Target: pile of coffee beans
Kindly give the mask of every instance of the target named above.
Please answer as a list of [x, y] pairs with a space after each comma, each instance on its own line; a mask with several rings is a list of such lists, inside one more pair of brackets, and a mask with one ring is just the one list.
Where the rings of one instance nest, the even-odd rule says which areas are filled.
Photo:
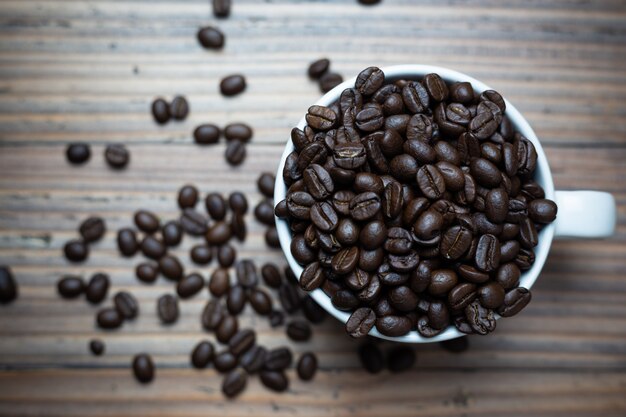
[[326, 58], [320, 58], [310, 64], [307, 72], [309, 77], [313, 80], [317, 80], [321, 92], [325, 93], [331, 90], [335, 87], [343, 82], [343, 78], [340, 74], [330, 71], [330, 60]]
[[15, 300], [18, 296], [18, 286], [14, 278], [11, 270], [8, 266], [0, 265], [0, 304], [6, 304], [10, 303]]
[[278, 234], [275, 223], [274, 208], [274, 201], [273, 196], [274, 192], [275, 176], [270, 173], [262, 173], [257, 180], [257, 187], [259, 191], [265, 198], [256, 205], [254, 210], [254, 214], [257, 221], [267, 226], [265, 234], [265, 243], [271, 248], [280, 248], [280, 243], [278, 238]]
[[416, 329], [423, 337], [434, 337], [453, 324], [462, 333], [487, 334], [496, 328], [496, 314], [507, 317], [518, 313], [532, 299], [529, 290], [518, 286], [521, 273], [533, 265], [539, 230], [556, 218], [557, 208], [533, 178], [538, 156], [532, 143], [516, 131], [506, 114], [505, 100], [494, 90], [477, 93], [469, 82], [448, 83], [436, 74], [428, 74], [420, 80], [398, 80], [388, 83], [381, 69], [372, 66], [359, 73], [354, 88], [347, 88], [330, 107], [314, 105], [307, 110], [305, 130], [294, 128], [290, 134], [295, 149], [286, 159], [282, 177], [289, 188], [285, 199], [276, 205], [275, 215], [288, 221], [292, 232], [291, 253], [304, 268], [299, 284], [307, 292], [321, 287], [338, 310], [353, 312], [345, 327], [352, 337], [362, 337], [374, 327], [385, 336], [398, 337]]
[[179, 121], [185, 120], [189, 112], [189, 105], [185, 97], [178, 95], [173, 98], [173, 100], [169, 103], [164, 99], [160, 97], [154, 100], [151, 107], [153, 117], [156, 123], [161, 124], [165, 124], [172, 119]]

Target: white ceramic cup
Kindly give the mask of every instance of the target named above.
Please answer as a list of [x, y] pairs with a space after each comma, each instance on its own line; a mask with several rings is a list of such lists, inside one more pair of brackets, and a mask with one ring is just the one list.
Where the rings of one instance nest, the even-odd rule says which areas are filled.
[[[614, 232], [616, 217], [616, 208], [613, 196], [609, 193], [593, 191], [555, 191], [551, 172], [543, 149], [535, 133], [522, 114], [506, 99], [506, 114], [516, 129], [534, 144], [538, 155], [535, 179], [543, 188], [547, 198], [556, 202], [558, 206], [557, 220], [540, 231], [538, 245], [535, 249], [535, 262], [530, 270], [524, 272], [521, 277], [519, 286], [530, 289], [536, 280], [546, 260], [553, 238], [575, 237], [582, 238], [598, 238], [611, 236]], [[481, 92], [492, 89], [482, 82], [462, 73], [442, 67], [423, 65], [400, 65], [382, 68], [387, 83], [400, 79], [418, 80], [428, 73], [438, 73], [446, 82], [465, 81], [470, 82], [476, 91]], [[455, 338], [465, 335], [450, 325], [445, 331], [433, 338], [424, 338], [416, 330], [399, 337], [390, 337], [380, 334], [375, 327], [368, 334], [372, 336], [397, 342], [414, 343], [431, 343]], [[303, 269], [295, 260], [290, 252], [291, 234], [286, 221], [276, 218], [276, 224], [282, 249], [297, 278], [301, 275]], [[332, 304], [329, 297], [319, 288], [309, 293], [320, 306], [343, 323], [348, 320], [350, 313], [338, 310]], [[290, 139], [287, 143], [277, 171], [274, 196], [275, 203], [285, 199], [287, 188], [283, 180], [282, 173], [286, 158], [294, 149]], [[325, 106], [329, 106], [337, 100], [344, 89], [354, 87], [356, 76], [342, 83], [321, 97], [315, 104]], [[306, 124], [304, 116], [296, 126], [302, 130]]]

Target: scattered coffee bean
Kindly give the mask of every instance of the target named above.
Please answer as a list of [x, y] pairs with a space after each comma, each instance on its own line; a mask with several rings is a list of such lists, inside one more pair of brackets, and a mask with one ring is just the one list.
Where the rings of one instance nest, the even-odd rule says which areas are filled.
[[292, 340], [298, 342], [302, 342], [311, 339], [312, 331], [310, 327], [305, 321], [299, 320], [295, 320], [287, 325], [286, 332], [287, 336]]
[[96, 321], [98, 326], [103, 329], [113, 329], [117, 328], [121, 326], [123, 322], [123, 318], [120, 314], [116, 308], [111, 307], [107, 307], [99, 311], [96, 316]]
[[201, 322], [203, 327], [207, 330], [211, 331], [216, 330], [225, 316], [224, 308], [217, 299], [213, 299], [208, 301], [205, 307], [201, 316]]
[[203, 215], [191, 208], [186, 208], [181, 215], [180, 219], [180, 223], [184, 231], [190, 235], [195, 236], [201, 236], [205, 234], [208, 229], [208, 224], [207, 226], [208, 219]]
[[194, 208], [197, 203], [198, 199], [198, 190], [195, 186], [191, 185], [185, 185], [179, 190], [178, 195], [178, 205], [181, 209], [190, 208]]
[[233, 166], [237, 166], [241, 164], [245, 160], [246, 156], [246, 146], [244, 142], [237, 140], [233, 140], [228, 143], [225, 152], [225, 158], [228, 163]]
[[152, 106], [152, 114], [155, 120], [159, 124], [164, 124], [168, 122], [170, 118], [170, 108], [168, 104], [163, 98], [158, 98], [153, 101]]
[[269, 320], [271, 328], [275, 328], [280, 326], [284, 324], [284, 314], [280, 311], [276, 310], [272, 310], [269, 315]]
[[9, 267], [2, 265], [0, 267], [0, 303], [5, 304], [9, 303], [13, 301], [17, 298], [18, 294], [18, 288], [17, 284]]
[[247, 382], [247, 376], [245, 372], [241, 369], [235, 369], [225, 376], [222, 385], [222, 391], [227, 397], [231, 398], [235, 397], [241, 393], [245, 389]]
[[135, 378], [141, 383], [147, 383], [151, 382], [154, 378], [155, 373], [155, 369], [154, 364], [151, 357], [148, 354], [142, 353], [137, 355], [133, 359], [132, 366]]
[[145, 262], [138, 264], [135, 271], [136, 273], [136, 277], [141, 281], [147, 283], [153, 283], [157, 279], [159, 271], [158, 270], [158, 265], [154, 263], [150, 262]]
[[[57, 289], [61, 297], [68, 299], [75, 298], [81, 295], [85, 290], [85, 284], [82, 278], [77, 276], [67, 276], [58, 281], [57, 285]], [[10, 289], [10, 283], [7, 287]], [[8, 280], [5, 277], [4, 281]], [[7, 276], [6, 272], [4, 275]]]
[[227, 269], [218, 268], [213, 271], [210, 277], [209, 282], [209, 291], [216, 297], [220, 297], [226, 294], [230, 289], [230, 277]]
[[322, 58], [312, 62], [309, 66], [308, 71], [308, 76], [312, 79], [318, 79], [322, 77], [328, 70], [330, 66], [330, 60], [326, 58]]
[[222, 18], [227, 18], [230, 14], [231, 4], [231, 0], [212, 0], [213, 13], [215, 17]]
[[320, 77], [319, 82], [320, 90], [322, 93], [326, 93], [331, 90], [335, 87], [343, 82], [343, 78], [340, 74], [332, 72], [326, 72]]
[[248, 209], [248, 203], [247, 199], [244, 194], [238, 191], [234, 191], [236, 192], [231, 193], [229, 197], [228, 202], [230, 207], [233, 212], [241, 214], [245, 214]]
[[232, 246], [228, 244], [224, 244], [218, 248], [217, 259], [218, 257], [218, 262], [222, 268], [228, 268], [232, 266], [236, 258], [236, 251]]
[[262, 384], [268, 388], [273, 391], [280, 392], [287, 390], [289, 383], [288, 379], [284, 372], [278, 371], [272, 371], [262, 370], [259, 375]]
[[199, 265], [206, 265], [210, 263], [212, 259], [213, 255], [211, 247], [203, 244], [193, 246], [190, 252], [190, 257], [193, 262]]
[[117, 241], [119, 250], [122, 255], [128, 257], [132, 256], [136, 253], [139, 248], [139, 242], [138, 244], [136, 233], [131, 229], [127, 228], [123, 228], [118, 231]]
[[204, 48], [211, 49], [220, 49], [224, 46], [225, 40], [224, 34], [217, 28], [208, 26], [200, 29], [197, 34], [197, 38], [199, 42]]
[[169, 111], [172, 118], [176, 120], [184, 120], [187, 116], [189, 112], [189, 105], [185, 97], [181, 96], [175, 96], [169, 106], [170, 107]]
[[177, 321], [179, 314], [178, 302], [175, 296], [169, 294], [165, 294], [158, 298], [157, 303], [157, 313], [160, 319], [163, 324], [171, 324]]
[[248, 296], [248, 300], [250, 304], [257, 314], [264, 316], [269, 315], [272, 311], [272, 300], [268, 294], [263, 290], [255, 288], [249, 291]]
[[229, 312], [234, 315], [238, 315], [244, 309], [246, 302], [246, 296], [245, 291], [243, 286], [239, 285], [234, 285], [229, 289], [227, 297], [227, 307]]
[[97, 356], [101, 356], [104, 353], [105, 349], [105, 343], [98, 339], [94, 339], [89, 342], [89, 348], [93, 355]]
[[261, 273], [264, 283], [268, 286], [272, 288], [276, 289], [280, 287], [282, 283], [282, 276], [279, 269], [274, 263], [268, 263], [263, 265], [261, 269]]
[[185, 299], [189, 298], [195, 295], [201, 291], [205, 284], [204, 279], [199, 273], [191, 273], [178, 282], [176, 288], [177, 293], [180, 298]]
[[85, 293], [87, 301], [93, 304], [97, 304], [103, 301], [107, 294], [109, 288], [110, 282], [109, 275], [102, 273], [95, 273], [91, 278], [85, 289]]
[[191, 354], [191, 362], [192, 366], [198, 369], [206, 368], [213, 359], [215, 350], [213, 344], [207, 340], [203, 340], [196, 345], [193, 350]]
[[242, 355], [240, 359], [240, 364], [249, 374], [253, 374], [259, 372], [264, 366], [267, 353], [267, 350], [261, 346], [255, 345]]
[[230, 371], [237, 367], [237, 357], [233, 355], [230, 351], [223, 351], [215, 356], [214, 361], [214, 365], [216, 370], [221, 373], [225, 373]]
[[178, 258], [172, 255], [167, 255], [159, 259], [159, 271], [167, 278], [173, 281], [180, 281], [182, 278], [184, 273], [184, 269]]
[[220, 90], [223, 96], [233, 96], [242, 93], [246, 88], [246, 81], [243, 75], [236, 74], [225, 77], [221, 80], [220, 85]]
[[196, 127], [193, 133], [195, 143], [201, 145], [205, 145], [214, 144], [218, 142], [221, 134], [219, 127], [213, 124], [203, 124]]
[[183, 235], [183, 231], [181, 226], [179, 222], [174, 220], [166, 222], [161, 231], [163, 238], [163, 242], [168, 246], [175, 246], [179, 245], [182, 240]]
[[346, 323], [346, 330], [350, 336], [357, 338], [366, 336], [376, 323], [376, 314], [372, 309], [363, 307], [355, 310]]
[[237, 357], [241, 356], [243, 354], [251, 348], [255, 344], [256, 340], [256, 335], [253, 330], [248, 329], [244, 329], [236, 333], [229, 341], [229, 349], [231, 353]]
[[227, 344], [231, 339], [239, 330], [239, 325], [236, 316], [226, 315], [222, 320], [215, 333], [217, 339], [220, 343]]
[[135, 213], [134, 218], [135, 225], [142, 231], [146, 233], [151, 234], [159, 230], [160, 224], [159, 218], [153, 213], [146, 210], [140, 210]]
[[81, 262], [87, 259], [89, 253], [89, 249], [85, 242], [81, 240], [69, 240], [64, 246], [64, 252], [66, 259], [72, 262]]
[[284, 370], [290, 366], [292, 362], [293, 358], [291, 351], [285, 347], [278, 347], [267, 352], [265, 360], [264, 369], [272, 371], [280, 371]]
[[90, 243], [95, 242], [101, 239], [104, 235], [106, 231], [105, 223], [103, 219], [99, 217], [90, 217], [82, 222], [79, 228], [79, 232], [85, 243]]
[[85, 143], [72, 143], [67, 147], [66, 152], [66, 157], [69, 162], [75, 165], [78, 165], [86, 163], [89, 160], [91, 153], [89, 145]]
[[304, 381], [309, 381], [313, 378], [317, 370], [318, 364], [317, 358], [314, 353], [308, 352], [302, 354], [297, 364], [297, 372], [300, 379]]
[[158, 260], [164, 256], [167, 250], [167, 249], [164, 243], [160, 238], [151, 235], [147, 235], [142, 241], [140, 245], [142, 253], [147, 257], [151, 259]]
[[130, 153], [124, 145], [120, 144], [115, 144], [113, 145], [108, 145], [105, 150], [105, 159], [109, 166], [115, 169], [121, 169], [125, 168], [128, 164], [130, 160]]
[[257, 180], [257, 187], [260, 192], [266, 197], [271, 199], [273, 198], [274, 190], [275, 178], [273, 174], [269, 173], [262, 173]]
[[253, 132], [251, 127], [244, 123], [232, 123], [225, 126], [223, 132], [225, 137], [228, 141], [237, 140], [244, 142], [249, 142], [253, 135]]

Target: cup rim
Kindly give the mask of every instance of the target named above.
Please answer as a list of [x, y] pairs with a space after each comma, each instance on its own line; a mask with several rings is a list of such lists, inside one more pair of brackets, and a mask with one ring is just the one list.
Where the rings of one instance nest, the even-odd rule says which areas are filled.
[[[418, 80], [429, 73], [437, 73], [447, 82], [470, 82], [474, 90], [480, 93], [493, 89], [484, 83], [466, 74], [444, 67], [416, 64], [390, 66], [381, 68], [385, 75], [385, 84], [399, 79]], [[548, 199], [555, 200], [555, 194], [552, 174], [544, 151], [534, 131], [528, 122], [512, 103], [505, 98], [506, 108], [505, 114], [508, 116], [516, 130], [533, 143], [537, 152], [537, 167], [535, 173], [535, 181], [542, 186]], [[551, 223], [542, 229], [539, 234], [538, 245], [534, 248], [535, 254], [535, 261], [531, 269], [522, 273], [519, 285], [528, 289], [532, 287], [545, 263], [555, 233], [555, 223]], [[422, 337], [415, 329], [403, 336], [393, 337], [383, 335], [374, 327], [370, 330], [369, 335], [378, 338], [396, 342], [409, 343], [432, 343], [466, 336], [450, 324], [447, 329], [435, 337], [429, 338]], [[275, 221], [282, 250], [287, 259], [288, 263], [298, 280], [303, 270], [291, 253], [290, 246], [292, 238], [287, 221], [276, 217]], [[284, 167], [286, 158], [294, 149], [293, 143], [289, 137], [283, 152], [276, 175], [274, 198], [275, 204], [286, 198], [287, 187], [283, 180], [282, 172]], [[326, 311], [340, 321], [345, 324], [350, 316], [350, 312], [337, 310], [332, 304], [329, 298], [319, 287], [308, 294]], [[338, 100], [344, 89], [354, 87], [356, 75], [340, 84], [322, 96], [314, 105], [328, 106]], [[296, 126], [302, 130], [306, 124], [304, 115]]]

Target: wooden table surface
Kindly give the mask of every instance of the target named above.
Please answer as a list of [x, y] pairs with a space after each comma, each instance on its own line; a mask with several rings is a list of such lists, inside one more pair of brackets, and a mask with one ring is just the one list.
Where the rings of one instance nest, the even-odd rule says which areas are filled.
[[[0, 1], [0, 264], [10, 264], [21, 287], [18, 301], [0, 308], [0, 415], [116, 416], [185, 415], [212, 416], [272, 415], [437, 416], [626, 416], [626, 14], [624, 0], [385, 0], [377, 7], [362, 7], [353, 0], [235, 0], [230, 19], [217, 21], [211, 15], [208, 0]], [[156, 297], [173, 289], [162, 278], [154, 286], [137, 283], [132, 270], [138, 259], [122, 259], [115, 248], [115, 229], [131, 224], [132, 213], [139, 208], [153, 209], [166, 219], [176, 216], [175, 191], [185, 183], [194, 183], [204, 192], [242, 190], [254, 205], [261, 197], [253, 184], [261, 171], [274, 170], [290, 129], [320, 93], [305, 74], [308, 63], [324, 55], [332, 59], [332, 68], [347, 77], [370, 65], [421, 63], [450, 67], [477, 77], [507, 96], [527, 117], [544, 144], [558, 189], [593, 189], [613, 192], [619, 206], [617, 235], [605, 241], [556, 241], [528, 308], [520, 316], [499, 322], [497, 332], [487, 337], [470, 337], [471, 350], [457, 356], [433, 344], [417, 347], [418, 363], [410, 373], [369, 375], [360, 368], [355, 351], [358, 344], [348, 339], [339, 323], [329, 319], [316, 329], [312, 342], [294, 347], [297, 352], [316, 350], [322, 368], [312, 383], [299, 382], [291, 370], [292, 383], [288, 394], [271, 394], [255, 378], [237, 401], [225, 401], [220, 391], [221, 378], [212, 370], [190, 370], [188, 356], [195, 343], [205, 336], [197, 319], [209, 293], [182, 302], [180, 322], [171, 328], [159, 326], [154, 307]], [[113, 278], [111, 292], [127, 288], [140, 299], [142, 315], [119, 331], [103, 334], [94, 327], [94, 308], [83, 300], [62, 301], [54, 286], [63, 273], [89, 275], [104, 270]], [[238, 120], [250, 123], [256, 132], [245, 165], [233, 169], [223, 162], [223, 145], [199, 148], [191, 141], [192, 128], [205, 121], [221, 125]], [[83, 265], [70, 265], [60, 256], [63, 243], [76, 236], [77, 223], [94, 213], [106, 218], [110, 230]], [[148, 113], [153, 97], [186, 94], [192, 110], [186, 121], [158, 127]], [[249, 216], [249, 235], [238, 256], [285, 264], [281, 254], [264, 247], [262, 227]], [[157, 365], [157, 379], [146, 387], [135, 382], [128, 367], [133, 354], [150, 351]], [[121, 173], [108, 170], [102, 158], [103, 147], [112, 142], [126, 143], [132, 154], [131, 166]], [[198, 26], [217, 24], [228, 36], [222, 52], [203, 51], [194, 37]], [[284, 335], [246, 310], [241, 325], [256, 327], [261, 342], [273, 347], [288, 342]], [[246, 75], [249, 89], [239, 97], [226, 99], [217, 92], [220, 78], [236, 71]], [[63, 154], [67, 142], [89, 141], [94, 155], [84, 167], [69, 167]], [[86, 345], [92, 337], [102, 337], [108, 345], [105, 357], [90, 356]], [[186, 252], [194, 242], [187, 237], [176, 251], [188, 263]], [[201, 270], [206, 277], [213, 266]]]

